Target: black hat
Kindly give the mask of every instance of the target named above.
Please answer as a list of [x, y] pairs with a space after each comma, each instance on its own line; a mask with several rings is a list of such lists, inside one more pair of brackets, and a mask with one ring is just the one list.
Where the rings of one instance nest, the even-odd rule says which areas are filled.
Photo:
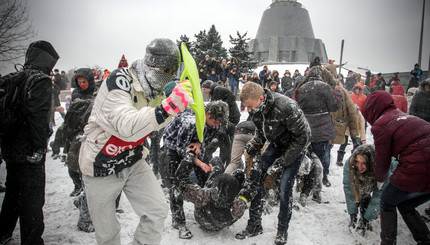
[[202, 83], [202, 88], [207, 88], [211, 89], [213, 85], [213, 81], [209, 80], [207, 80]]
[[213, 200], [215, 205], [219, 207], [230, 207], [240, 190], [240, 186], [238, 180], [230, 174], [226, 173], [223, 173], [218, 175], [214, 178], [211, 193], [212, 200]]

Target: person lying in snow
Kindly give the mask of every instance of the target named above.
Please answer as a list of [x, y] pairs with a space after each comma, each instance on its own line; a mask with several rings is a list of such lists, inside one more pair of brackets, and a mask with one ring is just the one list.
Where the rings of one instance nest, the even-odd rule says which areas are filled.
[[192, 169], [195, 156], [194, 152], [189, 151], [187, 156], [181, 162], [176, 172], [176, 176], [180, 184], [179, 185], [185, 199], [193, 203], [195, 208], [194, 215], [196, 221], [202, 229], [213, 231], [218, 231], [230, 226], [242, 217], [247, 207], [245, 199], [250, 201], [257, 193], [261, 172], [259, 165], [261, 157], [257, 156], [254, 159], [254, 166], [245, 180], [245, 174], [243, 170], [237, 170], [232, 173], [224, 173], [224, 169], [222, 161], [219, 157], [214, 157], [210, 163], [213, 167], [212, 171], [203, 187], [195, 183], [190, 182], [189, 176]]
[[[387, 184], [383, 183], [382, 188], [377, 188], [377, 182], [374, 176], [375, 158], [375, 150], [373, 145], [366, 144], [360, 146], [355, 150], [350, 158], [346, 161], [344, 166], [343, 181], [344, 190], [348, 213], [350, 216], [350, 222], [349, 227], [355, 229], [359, 234], [364, 235], [367, 230], [372, 230], [371, 224], [369, 223], [377, 217], [380, 211], [380, 199], [382, 191]], [[393, 159], [391, 165], [390, 173], [392, 173], [398, 163]], [[360, 218], [357, 223], [357, 215], [360, 211]]]

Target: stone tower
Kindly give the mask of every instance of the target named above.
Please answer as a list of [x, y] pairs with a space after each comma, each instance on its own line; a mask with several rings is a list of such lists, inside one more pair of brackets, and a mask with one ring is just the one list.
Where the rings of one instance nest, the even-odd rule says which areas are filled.
[[320, 57], [321, 63], [328, 63], [326, 50], [322, 40], [315, 38], [308, 11], [301, 6], [303, 5], [295, 0], [272, 0], [270, 7], [264, 11], [257, 33], [256, 37], [249, 42], [249, 47], [261, 64], [278, 63], [308, 63], [313, 60], [316, 56]]

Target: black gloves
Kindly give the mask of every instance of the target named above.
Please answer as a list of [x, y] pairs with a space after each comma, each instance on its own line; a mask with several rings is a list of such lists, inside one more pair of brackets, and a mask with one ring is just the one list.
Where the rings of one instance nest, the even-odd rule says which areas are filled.
[[46, 150], [45, 150], [40, 149], [35, 152], [34, 152], [32, 156], [27, 156], [27, 161], [34, 164], [41, 162], [46, 153]]
[[370, 227], [369, 222], [368, 220], [364, 218], [360, 218], [359, 223], [358, 221], [358, 225], [356, 229], [356, 230], [360, 235], [364, 236], [365, 232], [368, 230], [372, 230], [371, 225]]
[[261, 151], [261, 144], [260, 144], [256, 141], [254, 139], [250, 141], [245, 145], [245, 149], [248, 155], [251, 155], [249, 156], [253, 157], [258, 153]]
[[349, 227], [356, 228], [357, 220], [357, 215], [355, 214], [351, 214], [350, 217], [350, 222]]

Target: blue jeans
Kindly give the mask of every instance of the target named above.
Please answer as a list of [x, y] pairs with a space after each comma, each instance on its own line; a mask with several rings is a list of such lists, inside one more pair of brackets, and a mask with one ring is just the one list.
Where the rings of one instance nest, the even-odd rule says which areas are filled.
[[[280, 204], [278, 218], [278, 229], [283, 231], [288, 230], [289, 224], [292, 214], [292, 208], [293, 198], [292, 191], [296, 175], [297, 175], [301, 162], [303, 158], [303, 154], [300, 154], [292, 164], [285, 168], [280, 181]], [[261, 225], [261, 218], [263, 210], [262, 200], [265, 194], [264, 185], [264, 181], [267, 176], [267, 170], [274, 162], [278, 158], [285, 152], [285, 148], [274, 147], [271, 143], [261, 157], [262, 163], [262, 176], [257, 194], [251, 202], [249, 213], [250, 217], [248, 221], [248, 226], [257, 226]]]
[[390, 212], [395, 212], [397, 208], [401, 214], [404, 214], [413, 211], [417, 207], [426, 202], [430, 200], [430, 193], [426, 193], [410, 192], [401, 190], [396, 187], [390, 183], [386, 187], [382, 192], [380, 201], [381, 211]]
[[238, 86], [236, 85], [234, 86], [230, 85], [230, 91], [232, 91], [234, 96], [235, 96], [235, 100], [237, 96], [237, 92]]
[[311, 144], [313, 152], [317, 155], [321, 162], [323, 166], [323, 176], [327, 176], [329, 174], [330, 158], [330, 151], [332, 146], [330, 147], [329, 141], [322, 141], [320, 142], [312, 142]]

